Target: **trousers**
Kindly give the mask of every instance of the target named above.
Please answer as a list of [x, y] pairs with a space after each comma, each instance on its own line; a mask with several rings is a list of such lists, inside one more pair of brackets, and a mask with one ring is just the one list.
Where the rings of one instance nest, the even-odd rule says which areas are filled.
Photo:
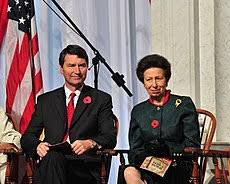
[[100, 182], [100, 178], [99, 173], [100, 169], [100, 165], [99, 163], [87, 162], [83, 161], [85, 160], [68, 160], [65, 156], [65, 155], [59, 152], [51, 151], [50, 150], [47, 154], [38, 164], [33, 175], [33, 184], [99, 184]]

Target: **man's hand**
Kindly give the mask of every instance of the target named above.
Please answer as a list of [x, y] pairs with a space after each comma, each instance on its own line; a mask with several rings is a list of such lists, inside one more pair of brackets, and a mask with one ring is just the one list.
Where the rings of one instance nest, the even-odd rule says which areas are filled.
[[71, 145], [72, 148], [74, 153], [78, 155], [80, 155], [86, 152], [91, 149], [92, 149], [92, 140], [88, 139], [90, 140], [78, 140], [74, 141]]
[[50, 144], [46, 142], [41, 142], [37, 147], [36, 151], [37, 149], [37, 154], [42, 158], [43, 157], [47, 154], [49, 150], [49, 146]]

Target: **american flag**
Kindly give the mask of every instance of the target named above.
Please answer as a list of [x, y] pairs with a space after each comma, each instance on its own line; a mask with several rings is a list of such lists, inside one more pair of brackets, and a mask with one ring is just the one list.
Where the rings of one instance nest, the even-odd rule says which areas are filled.
[[33, 0], [1, 0], [0, 5], [0, 49], [4, 49], [3, 53], [4, 53], [6, 61], [6, 112], [12, 115], [18, 124], [19, 131], [23, 134], [27, 127], [34, 109], [35, 100], [38, 95], [43, 92], [42, 76], [41, 71], [39, 55], [38, 40], [36, 28], [35, 15]]

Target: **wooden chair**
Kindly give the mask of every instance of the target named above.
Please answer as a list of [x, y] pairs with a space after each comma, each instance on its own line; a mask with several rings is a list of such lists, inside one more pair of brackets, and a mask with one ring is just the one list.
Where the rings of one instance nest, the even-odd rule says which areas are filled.
[[[213, 138], [216, 128], [216, 119], [214, 115], [210, 112], [206, 110], [202, 109], [197, 109], [199, 123], [200, 129], [201, 146], [201, 150], [205, 153], [208, 153], [210, 149]], [[204, 157], [201, 155], [195, 153], [192, 151], [196, 148], [194, 148], [189, 149], [185, 149], [185, 152], [193, 155], [193, 168], [191, 180], [194, 184], [203, 184], [206, 170], [207, 162], [208, 157]]]
[[[17, 149], [17, 148], [14, 144], [6, 143], [0, 143], [0, 153], [6, 154], [7, 156], [6, 170], [5, 177], [5, 184], [17, 184], [18, 182], [18, 173], [19, 165], [18, 167], [19, 160], [19, 156], [23, 155], [23, 151], [21, 149]], [[12, 122], [15, 130], [18, 130], [18, 126], [16, 122], [11, 116], [12, 115], [6, 114], [11, 122]], [[22, 182], [23, 183], [25, 183], [24, 179]]]
[[[102, 152], [105, 150], [98, 150], [96, 151], [101, 157], [100, 176], [100, 183], [102, 184], [106, 184], [108, 181], [108, 177], [110, 170], [111, 161], [112, 157], [112, 154], [108, 154], [107, 152]], [[26, 166], [27, 180], [27, 184], [32, 184], [32, 180], [33, 172], [36, 166], [36, 161], [31, 158], [32, 157], [27, 156], [26, 160], [27, 162]], [[117, 135], [119, 127], [119, 122], [118, 118], [114, 115], [113, 116], [114, 122], [114, 126], [116, 130], [116, 135]], [[40, 137], [40, 139], [44, 139], [44, 132], [43, 132]]]

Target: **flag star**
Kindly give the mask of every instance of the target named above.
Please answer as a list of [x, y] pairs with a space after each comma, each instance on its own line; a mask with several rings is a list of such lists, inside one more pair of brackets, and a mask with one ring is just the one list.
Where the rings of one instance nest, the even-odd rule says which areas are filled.
[[13, 7], [8, 6], [8, 10], [6, 11], [11, 12], [11, 8]]
[[27, 6], [29, 3], [30, 2], [26, 1], [24, 3], [26, 7], [27, 7]]
[[19, 0], [15, 0], [17, 6], [19, 4]]
[[22, 17], [19, 19], [19, 24], [24, 24], [26, 20]]
[[29, 21], [30, 16], [28, 13], [26, 16]]

